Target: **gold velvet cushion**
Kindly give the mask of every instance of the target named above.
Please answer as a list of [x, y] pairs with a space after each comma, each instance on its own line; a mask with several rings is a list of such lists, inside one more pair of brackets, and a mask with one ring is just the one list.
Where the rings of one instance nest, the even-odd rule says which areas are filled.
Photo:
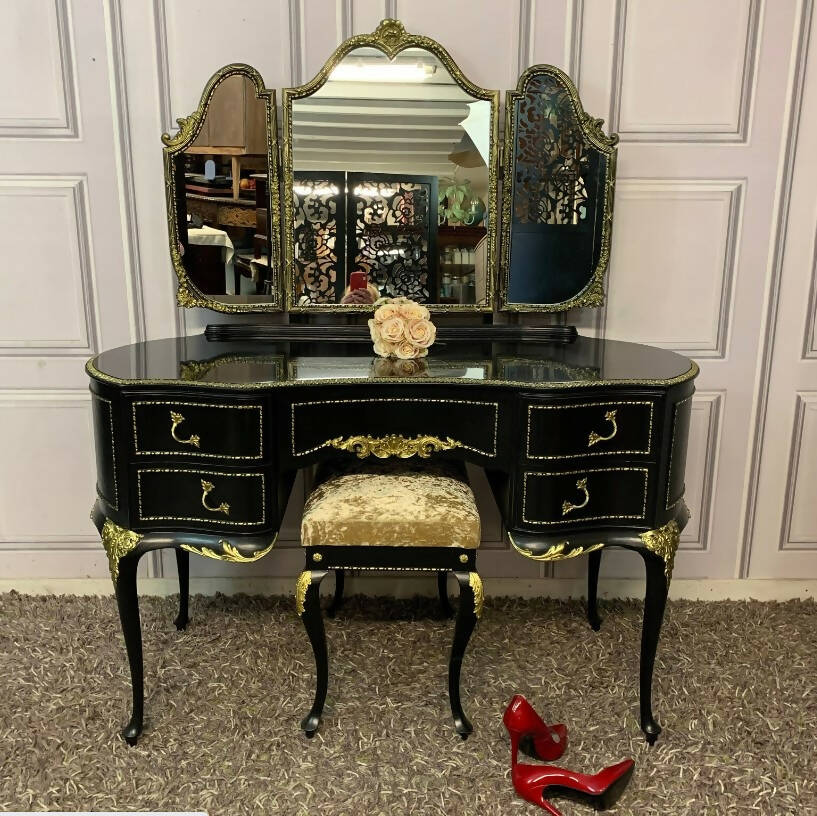
[[389, 461], [353, 466], [341, 472], [332, 472], [312, 490], [305, 503], [301, 528], [302, 546], [406, 546], [478, 548], [481, 536], [480, 519], [473, 493], [462, 472], [447, 466], [428, 463], [414, 464]]

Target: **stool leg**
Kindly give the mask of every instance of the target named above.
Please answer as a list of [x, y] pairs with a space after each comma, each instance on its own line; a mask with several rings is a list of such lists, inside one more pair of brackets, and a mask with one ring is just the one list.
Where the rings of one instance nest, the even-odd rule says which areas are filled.
[[[301, 722], [300, 727], [308, 737], [313, 737], [319, 725], [326, 697], [328, 684], [328, 657], [324, 626], [321, 614], [319, 592], [321, 582], [327, 574], [327, 570], [304, 571], [299, 578], [296, 590], [296, 607], [301, 616], [313, 649], [316, 666], [316, 688], [314, 700], [311, 710]], [[304, 586], [305, 594], [301, 594]]]
[[180, 631], [186, 629], [189, 619], [188, 615], [189, 601], [189, 552], [181, 549], [176, 549], [175, 552], [179, 582], [180, 601], [179, 602], [179, 612], [174, 622], [176, 627]]
[[[449, 698], [456, 731], [464, 740], [474, 730], [462, 708], [460, 693], [460, 676], [463, 657], [478, 616], [481, 612], [482, 596], [481, 582], [477, 573], [461, 572], [454, 572], [460, 588], [460, 599], [449, 665]], [[474, 592], [477, 587], [479, 596]]]
[[447, 590], [447, 583], [448, 573], [445, 571], [438, 571], [437, 576], [438, 592], [442, 614], [444, 618], [451, 618], [454, 614], [454, 610], [450, 603]]
[[340, 569], [334, 570], [335, 578], [335, 589], [333, 599], [327, 610], [327, 616], [333, 619], [343, 603], [344, 583], [344, 570]]
[[598, 580], [602, 555], [602, 550], [597, 550], [589, 553], [588, 576], [588, 585], [587, 616], [591, 627], [594, 631], [598, 631], [601, 626], [601, 620], [598, 614], [597, 597]]

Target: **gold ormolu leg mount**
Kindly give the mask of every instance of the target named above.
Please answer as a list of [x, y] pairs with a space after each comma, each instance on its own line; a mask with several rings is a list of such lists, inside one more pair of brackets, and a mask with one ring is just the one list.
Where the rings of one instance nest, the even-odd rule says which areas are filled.
[[646, 573], [646, 586], [642, 632], [640, 671], [640, 724], [648, 742], [653, 745], [661, 730], [652, 713], [651, 691], [655, 659], [675, 557], [679, 544], [681, 530], [689, 516], [684, 505], [677, 516], [680, 522], [673, 519], [657, 529], [635, 534], [624, 531], [620, 535], [610, 534], [606, 542], [591, 541], [592, 532], [574, 537], [580, 541], [563, 541], [543, 544], [536, 536], [509, 532], [509, 538], [514, 549], [526, 558], [544, 562], [566, 560], [582, 555], [589, 555], [587, 616], [592, 629], [598, 631], [601, 625], [597, 607], [598, 578], [603, 548], [616, 546], [637, 551], [644, 560]]
[[[166, 533], [152, 542], [150, 534], [141, 534], [119, 526], [109, 519], [104, 519], [101, 530], [102, 543], [108, 557], [130, 668], [132, 684], [132, 715], [121, 734], [128, 744], [135, 745], [142, 732], [144, 708], [142, 641], [136, 578], [139, 559], [144, 553], [153, 549], [172, 547], [175, 551], [179, 573], [180, 599], [179, 613], [175, 621], [176, 629], [183, 630], [188, 621], [189, 587], [189, 552], [210, 558], [237, 563], [252, 563], [273, 550], [277, 535], [266, 547], [245, 555], [233, 543], [219, 538], [217, 546], [193, 545], [177, 542], [169, 543]], [[92, 520], [99, 524], [103, 517], [92, 511]]]

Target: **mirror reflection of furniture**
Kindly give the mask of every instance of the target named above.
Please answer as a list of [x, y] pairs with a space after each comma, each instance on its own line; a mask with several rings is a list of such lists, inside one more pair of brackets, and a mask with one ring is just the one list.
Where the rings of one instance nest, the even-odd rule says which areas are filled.
[[503, 309], [522, 311], [562, 311], [579, 306], [601, 306], [604, 298], [603, 277], [609, 260], [617, 137], [604, 135], [602, 121], [585, 114], [573, 83], [562, 71], [550, 65], [536, 65], [523, 72], [516, 91], [507, 94], [503, 197], [503, 251], [500, 293]]
[[196, 113], [180, 121], [180, 132], [174, 137], [164, 134], [171, 253], [179, 280], [178, 300], [180, 305], [203, 306], [223, 311], [239, 311], [249, 307], [278, 308], [280, 293], [278, 283], [278, 196], [277, 151], [273, 151], [272, 134], [275, 129], [275, 92], [266, 90], [259, 74], [247, 65], [230, 65], [220, 70], [209, 80]]
[[[369, 310], [371, 306], [339, 303], [351, 271], [364, 271], [383, 296], [405, 295], [439, 309], [492, 310], [489, 276], [481, 272], [477, 286], [477, 242], [486, 235], [486, 268], [493, 268], [496, 232], [498, 92], [481, 88], [468, 81], [439, 42], [406, 33], [399, 21], [385, 19], [374, 34], [353, 37], [341, 44], [317, 75], [305, 85], [283, 90], [284, 130], [284, 224], [289, 306], [292, 311], [323, 309]], [[470, 197], [446, 195], [442, 191], [467, 187]], [[455, 230], [444, 244], [438, 240], [439, 230]], [[447, 212], [440, 225], [439, 212]]]

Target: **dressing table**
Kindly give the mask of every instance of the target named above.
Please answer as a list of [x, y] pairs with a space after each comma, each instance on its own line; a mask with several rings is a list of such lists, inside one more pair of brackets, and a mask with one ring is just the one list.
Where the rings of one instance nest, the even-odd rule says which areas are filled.
[[[653, 665], [680, 532], [687, 521], [683, 479], [696, 363], [671, 351], [623, 342], [581, 337], [567, 327], [518, 325], [516, 311], [549, 312], [600, 305], [611, 238], [616, 142], [583, 109], [571, 80], [552, 66], [533, 66], [507, 96], [503, 168], [499, 173], [498, 94], [470, 84], [441, 45], [386, 19], [374, 34], [354, 37], [342, 44], [308, 85], [284, 91], [283, 181], [278, 177], [275, 94], [249, 66], [227, 65], [207, 84], [199, 109], [181, 122], [177, 135], [164, 135], [170, 257], [179, 280], [178, 303], [228, 312], [289, 311], [290, 325], [221, 324], [209, 327], [205, 335], [149, 341], [103, 352], [88, 362], [97, 454], [97, 498], [91, 513], [109, 558], [133, 680], [133, 712], [123, 736], [133, 744], [143, 729], [142, 648], [135, 571], [141, 555], [160, 548], [175, 548], [184, 588], [189, 554], [241, 564], [275, 556], [276, 537], [297, 472], [330, 457], [456, 458], [484, 468], [513, 548], [522, 558], [545, 562], [589, 556], [588, 617], [597, 630], [596, 587], [602, 549], [613, 546], [634, 550], [644, 558], [647, 579], [640, 670], [641, 727], [650, 743], [660, 734], [650, 703]], [[267, 212], [232, 240], [253, 243], [262, 229], [268, 274], [261, 295], [209, 294], [196, 284], [198, 271], [185, 249], [187, 225], [184, 190], [195, 143], [224, 81], [240, 73], [254, 89], [267, 114]], [[364, 322], [372, 307], [339, 302], [351, 268], [363, 266], [382, 294], [402, 294], [405, 280], [415, 296], [443, 267], [436, 235], [475, 227], [456, 221], [456, 213], [480, 213], [485, 214], [487, 272], [484, 288], [460, 287], [474, 302], [427, 303], [441, 330], [428, 358], [395, 363], [374, 357]], [[412, 109], [434, 114], [448, 139], [440, 155], [397, 170], [406, 153], [389, 146], [388, 133]], [[434, 81], [427, 100], [416, 100], [391, 77], [372, 89], [341, 68], [415, 67]], [[297, 183], [298, 172], [317, 182], [334, 155], [362, 178], [343, 192], [327, 183]], [[377, 242], [352, 237], [336, 217], [340, 197], [363, 225], [383, 221]], [[445, 163], [469, 153], [470, 182], [423, 186], [418, 178], [444, 174]], [[357, 155], [345, 138], [336, 145], [338, 128], [371, 130], [378, 154], [372, 168], [372, 147]], [[380, 98], [385, 110], [356, 112], [355, 100]], [[322, 110], [343, 109], [340, 122], [317, 123]], [[452, 311], [475, 315], [470, 327], [448, 320]], [[338, 319], [333, 327], [312, 318], [327, 312]], [[507, 313], [504, 325], [491, 324], [497, 308]], [[439, 200], [429, 207], [429, 190], [436, 186]], [[500, 175], [505, 204], [496, 206]], [[434, 140], [418, 126], [418, 142]], [[279, 219], [279, 185], [282, 181], [283, 216]], [[187, 623], [183, 607], [176, 625]]]

